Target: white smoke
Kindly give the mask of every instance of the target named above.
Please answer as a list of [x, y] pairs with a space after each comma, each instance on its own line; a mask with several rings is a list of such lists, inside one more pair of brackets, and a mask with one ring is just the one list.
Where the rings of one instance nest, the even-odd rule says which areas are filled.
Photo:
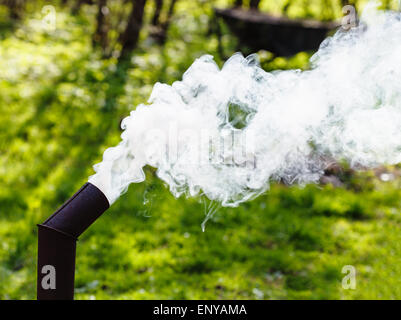
[[[117, 146], [106, 150], [102, 162], [94, 166], [96, 173], [88, 180], [103, 191], [111, 204], [125, 191], [130, 183], [137, 183], [146, 179], [142, 169], [146, 165], [157, 167], [157, 176], [167, 183], [174, 196], [203, 194], [225, 206], [235, 206], [267, 190], [271, 181], [280, 180], [290, 183], [306, 183], [318, 181], [329, 159], [346, 160], [354, 167], [370, 167], [401, 162], [401, 14], [397, 12], [382, 12], [370, 6], [363, 14], [360, 26], [347, 31], [341, 30], [323, 42], [319, 50], [311, 59], [311, 69], [307, 71], [294, 70], [268, 73], [259, 68], [255, 54], [244, 59], [239, 53], [232, 56], [220, 71], [210, 55], [198, 58], [185, 73], [182, 80], [169, 85], [156, 83], [149, 101], [150, 105], [139, 105], [122, 123], [122, 142]], [[243, 118], [243, 129], [235, 124], [241, 114]]]

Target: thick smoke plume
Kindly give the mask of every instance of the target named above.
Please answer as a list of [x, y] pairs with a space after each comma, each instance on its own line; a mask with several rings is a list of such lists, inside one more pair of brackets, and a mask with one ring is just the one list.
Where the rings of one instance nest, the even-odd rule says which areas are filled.
[[139, 105], [122, 123], [122, 141], [118, 146], [106, 150], [102, 162], [94, 166], [96, 173], [88, 180], [103, 191], [111, 204], [125, 191], [130, 183], [137, 183], [146, 179], [142, 169], [146, 165], [157, 167], [157, 176], [167, 183], [174, 196], [203, 194], [225, 206], [235, 206], [267, 190], [270, 182], [275, 180], [303, 184], [317, 181], [330, 160], [347, 160], [352, 167], [370, 167], [401, 162], [401, 13], [376, 11], [371, 5], [364, 13], [359, 26], [348, 31], [339, 29], [334, 36], [325, 40], [318, 51], [311, 59], [311, 69], [307, 71], [294, 70], [268, 73], [260, 68], [254, 55], [245, 58], [239, 54], [232, 56], [220, 71], [212, 56], [207, 55], [197, 59], [185, 73], [182, 80], [169, 85], [156, 83], [147, 105]]

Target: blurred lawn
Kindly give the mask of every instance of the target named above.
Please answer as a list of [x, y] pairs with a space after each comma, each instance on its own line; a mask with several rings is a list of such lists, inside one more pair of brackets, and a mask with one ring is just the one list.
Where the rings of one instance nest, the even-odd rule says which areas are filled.
[[[81, 237], [77, 248], [76, 299], [119, 299], [306, 299], [401, 298], [401, 215], [400, 178], [383, 183], [370, 172], [343, 176], [344, 188], [328, 186], [287, 187], [277, 184], [265, 195], [234, 209], [219, 208], [202, 233], [201, 225], [207, 211], [216, 205], [204, 199], [174, 199], [160, 181], [155, 178], [153, 169], [148, 169], [146, 183], [132, 185], [127, 193]], [[90, 14], [74, 17], [58, 9], [56, 32], [41, 30], [33, 14], [21, 25], [1, 24], [0, 61], [0, 299], [35, 299], [37, 234], [36, 227], [79, 188], [93, 172], [91, 166], [100, 161], [104, 149], [119, 142], [119, 121], [138, 104], [146, 101], [156, 81], [171, 83], [178, 79], [195, 58], [205, 53], [217, 54], [217, 39], [213, 36], [206, 37], [211, 7], [207, 2], [180, 1], [165, 47], [156, 46], [143, 32], [140, 48], [134, 53], [131, 64], [117, 65], [115, 59], [101, 60], [100, 54], [92, 51], [90, 35], [94, 29]], [[262, 63], [266, 69], [304, 67], [310, 54], [302, 53], [289, 60], [280, 58], [268, 60], [269, 54], [261, 51]], [[354, 265], [357, 270], [357, 286], [355, 290], [344, 290], [341, 285], [343, 265]], [[235, 42], [228, 34], [222, 38], [228, 54], [235, 49]], [[1, 20], [6, 22], [6, 13], [0, 11]]]

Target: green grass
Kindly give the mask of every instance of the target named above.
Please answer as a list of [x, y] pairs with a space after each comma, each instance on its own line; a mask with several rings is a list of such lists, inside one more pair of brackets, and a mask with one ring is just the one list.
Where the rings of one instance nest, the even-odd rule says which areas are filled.
[[[202, 199], [175, 199], [155, 176], [153, 169], [147, 168], [147, 182], [131, 186], [126, 194], [79, 239], [77, 251], [76, 299], [310, 299], [401, 298], [401, 254], [400, 211], [401, 203], [400, 178], [383, 183], [370, 172], [343, 176], [344, 187], [321, 186], [291, 187], [275, 184], [266, 194], [237, 208], [219, 208], [202, 233], [201, 224], [209, 207], [217, 205]], [[56, 32], [39, 31], [27, 21], [0, 39], [0, 299], [35, 299], [37, 239], [36, 226], [52, 213], [82, 185], [93, 172], [91, 166], [100, 161], [104, 149], [119, 142], [119, 121], [138, 104], [146, 101], [156, 80], [169, 83], [178, 79], [195, 58], [206, 52], [217, 55], [217, 39], [213, 36], [205, 37], [210, 6], [181, 1], [166, 47], [160, 47], [148, 41], [145, 29], [140, 47], [134, 54], [131, 64], [117, 66], [115, 59], [100, 60], [100, 54], [91, 50], [89, 34], [94, 30], [90, 15], [72, 18], [67, 12], [58, 11]], [[305, 66], [308, 54], [303, 53], [289, 60], [277, 58], [264, 64], [267, 69]], [[354, 265], [357, 271], [356, 290], [344, 290], [341, 285], [343, 265]], [[229, 36], [225, 39], [225, 51], [232, 52], [235, 44]]]

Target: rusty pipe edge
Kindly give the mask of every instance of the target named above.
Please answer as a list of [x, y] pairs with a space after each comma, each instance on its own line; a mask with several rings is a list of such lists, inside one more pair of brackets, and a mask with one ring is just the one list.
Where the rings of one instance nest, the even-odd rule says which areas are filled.
[[90, 183], [87, 183], [42, 224], [38, 224], [38, 257], [37, 280], [37, 300], [72, 300], [74, 296], [74, 282], [75, 268], [76, 242], [79, 236], [109, 208], [109, 203], [105, 195], [95, 186]]

